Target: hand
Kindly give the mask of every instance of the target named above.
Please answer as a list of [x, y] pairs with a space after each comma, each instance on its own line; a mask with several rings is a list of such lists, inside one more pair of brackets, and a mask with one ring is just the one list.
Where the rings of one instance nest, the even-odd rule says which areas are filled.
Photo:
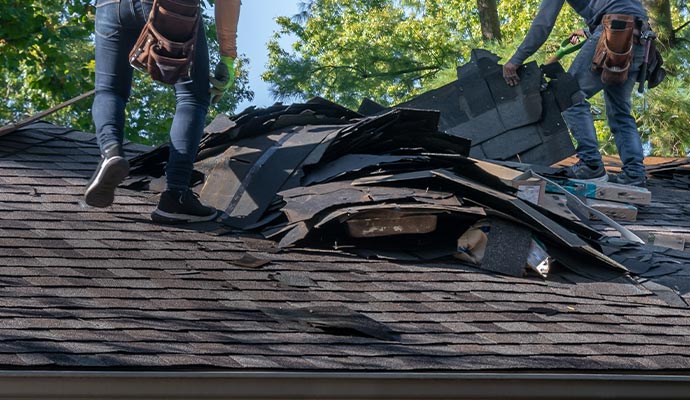
[[580, 42], [581, 38], [585, 38], [587, 37], [583, 29], [578, 29], [570, 34], [569, 38], [570, 42], [572, 45], [576, 45]]
[[221, 56], [221, 60], [217, 65], [213, 74], [209, 78], [211, 85], [210, 91], [211, 95], [211, 102], [214, 104], [219, 102], [227, 89], [231, 87], [235, 80], [235, 59], [230, 57]]
[[517, 71], [520, 66], [509, 62], [503, 66], [503, 76], [507, 84], [512, 87], [518, 85], [520, 81]]

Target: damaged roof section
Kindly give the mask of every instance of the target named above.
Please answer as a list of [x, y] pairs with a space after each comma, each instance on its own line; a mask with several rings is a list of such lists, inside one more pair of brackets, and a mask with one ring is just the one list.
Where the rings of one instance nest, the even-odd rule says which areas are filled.
[[[458, 81], [392, 109], [380, 109], [368, 117], [320, 98], [287, 106], [278, 104], [265, 109], [251, 108], [234, 117], [220, 116], [207, 128], [196, 163], [198, 190], [203, 201], [223, 211], [221, 222], [232, 232], [255, 232], [278, 243], [280, 247], [325, 247], [369, 257], [410, 261], [453, 260], [495, 273], [516, 276], [533, 274], [546, 279], [553, 264], [589, 279], [608, 280], [629, 276], [626, 262], [637, 263], [642, 256], [626, 251], [645, 242], [613, 219], [634, 220], [638, 206], [651, 203], [650, 191], [615, 185], [591, 185], [566, 180], [559, 169], [509, 161], [534, 155], [536, 164], [560, 161], [572, 153], [572, 143], [559, 112], [577, 100], [577, 87], [559, 67], [549, 66], [546, 74], [533, 63], [522, 70], [522, 85], [513, 89], [504, 84], [497, 58], [486, 51], [474, 51], [472, 62], [460, 68]], [[134, 173], [129, 183], [131, 188], [160, 179], [168, 150], [165, 146], [131, 161]], [[596, 223], [606, 223], [619, 242], [611, 244]], [[479, 153], [482, 159], [491, 155], [500, 161], [481, 160], [470, 155]], [[371, 110], [377, 105], [365, 102]], [[659, 290], [666, 299], [673, 297]]]

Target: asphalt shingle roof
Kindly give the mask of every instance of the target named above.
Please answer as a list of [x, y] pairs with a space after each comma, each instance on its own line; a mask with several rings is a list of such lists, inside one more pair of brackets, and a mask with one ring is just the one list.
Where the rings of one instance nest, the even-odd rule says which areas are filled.
[[[157, 203], [154, 193], [119, 190], [114, 206], [102, 211], [82, 204], [82, 191], [99, 158], [94, 136], [40, 122], [0, 139], [0, 368], [100, 369], [179, 368], [242, 370], [465, 371], [518, 370], [656, 371], [690, 369], [690, 307], [673, 306], [644, 286], [624, 277], [605, 283], [562, 272], [545, 280], [495, 275], [455, 263], [400, 263], [363, 259], [333, 250], [301, 249], [280, 252], [273, 242], [235, 234], [214, 223], [173, 227], [153, 224], [148, 216]], [[688, 233], [690, 225], [688, 193], [653, 180], [654, 204], [641, 210], [636, 226], [648, 230]], [[149, 150], [145, 147], [131, 144], [126, 147], [129, 157]], [[680, 265], [677, 275], [690, 275], [688, 263]], [[271, 261], [263, 266], [251, 265], [255, 259]]]

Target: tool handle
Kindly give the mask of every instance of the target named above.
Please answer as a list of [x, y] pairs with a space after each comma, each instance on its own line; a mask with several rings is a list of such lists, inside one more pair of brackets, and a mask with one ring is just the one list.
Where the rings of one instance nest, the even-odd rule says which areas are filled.
[[645, 89], [645, 83], [647, 79], [647, 76], [648, 62], [644, 62], [642, 65], [638, 76], [639, 76], [638, 80], [639, 84], [638, 89], [638, 93], [644, 93]]
[[582, 48], [582, 47], [588, 39], [582, 39], [576, 44], [570, 43], [570, 38], [566, 38], [560, 45], [560, 48], [557, 50], [556, 55], [559, 59], [568, 54], [570, 54]]
[[64, 108], [84, 99], [94, 94], [96, 90], [92, 90], [67, 101], [45, 111], [37, 113], [26, 119], [16, 123], [12, 123], [2, 127], [0, 127], [0, 137], [11, 133], [18, 129], [19, 129]]
[[638, 74], [638, 80], [639, 84], [638, 89], [638, 93], [644, 93], [644, 85], [647, 79], [647, 73], [649, 62], [649, 58], [651, 47], [651, 39], [647, 38], [644, 43], [644, 57], [642, 65], [640, 70]]

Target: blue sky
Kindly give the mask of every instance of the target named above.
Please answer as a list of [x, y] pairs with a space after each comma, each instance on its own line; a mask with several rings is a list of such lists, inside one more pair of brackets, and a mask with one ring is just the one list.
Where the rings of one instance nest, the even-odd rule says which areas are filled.
[[[239, 105], [236, 112], [241, 111], [249, 105], [266, 106], [273, 104], [275, 100], [271, 98], [267, 84], [261, 80], [260, 76], [265, 70], [265, 66], [268, 61], [266, 44], [277, 27], [274, 19], [279, 16], [292, 16], [298, 13], [300, 0], [243, 0], [238, 29], [238, 52], [247, 56], [250, 60], [249, 76], [251, 89], [255, 92], [255, 98], [251, 103], [245, 102]], [[284, 46], [290, 45], [290, 41], [286, 41]]]

